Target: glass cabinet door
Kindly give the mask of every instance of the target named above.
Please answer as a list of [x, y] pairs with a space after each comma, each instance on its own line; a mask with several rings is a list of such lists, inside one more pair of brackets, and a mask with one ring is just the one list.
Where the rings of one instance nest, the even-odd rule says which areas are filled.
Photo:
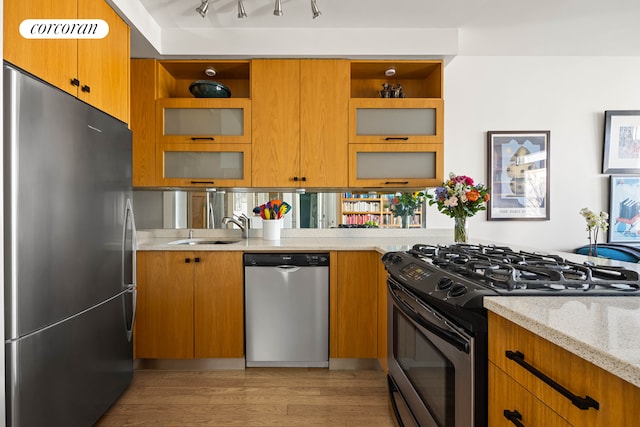
[[443, 142], [443, 104], [441, 99], [351, 99], [350, 104], [350, 143], [382, 143], [407, 142], [414, 143], [423, 142], [428, 143]]
[[242, 99], [185, 99], [181, 98], [175, 99], [168, 98], [158, 100], [156, 110], [158, 121], [157, 136], [158, 140], [167, 143], [181, 142], [188, 143], [194, 142], [217, 143], [251, 143], [250, 127], [251, 129], [250, 100]]
[[443, 144], [405, 144], [397, 146], [387, 147], [375, 144], [349, 144], [349, 162], [356, 166], [350, 169], [349, 185], [354, 187], [413, 188], [441, 185], [443, 180]]
[[157, 157], [158, 169], [161, 185], [178, 186], [250, 186], [251, 144], [161, 144], [158, 149]]

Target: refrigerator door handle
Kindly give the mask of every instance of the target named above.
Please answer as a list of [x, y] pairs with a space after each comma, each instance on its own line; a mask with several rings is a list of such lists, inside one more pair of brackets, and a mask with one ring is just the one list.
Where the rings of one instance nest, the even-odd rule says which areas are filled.
[[[127, 337], [130, 342], [133, 338], [133, 331], [137, 308], [137, 251], [136, 230], [134, 214], [132, 206], [131, 199], [127, 197], [125, 208], [123, 224], [122, 247], [122, 282], [123, 286], [132, 293], [132, 307], [131, 324], [127, 326]], [[130, 224], [131, 228], [131, 236], [132, 272], [131, 283], [126, 283], [130, 281], [125, 276], [126, 267], [125, 267], [127, 248], [126, 249], [127, 238], [126, 240], [128, 225]]]

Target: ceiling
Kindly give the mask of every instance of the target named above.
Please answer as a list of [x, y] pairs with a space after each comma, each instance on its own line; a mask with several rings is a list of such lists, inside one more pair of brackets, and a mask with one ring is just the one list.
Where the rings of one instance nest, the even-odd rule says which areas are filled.
[[[337, 55], [342, 49], [345, 55], [363, 54], [369, 56], [378, 49], [381, 55], [393, 54], [395, 48], [399, 56], [445, 56], [463, 53], [474, 54], [477, 49], [490, 51], [497, 45], [520, 44], [506, 49], [532, 49], [538, 54], [596, 54], [633, 55], [640, 54], [640, 30], [637, 22], [640, 17], [640, 1], [634, 0], [322, 0], [316, 0], [322, 16], [312, 19], [310, 0], [282, 0], [283, 16], [273, 16], [275, 0], [243, 0], [248, 18], [237, 19], [237, 0], [211, 0], [208, 15], [203, 18], [195, 10], [202, 0], [107, 0], [132, 25], [132, 56], [213, 56], [234, 53], [238, 56], [267, 55], [303, 55], [309, 51], [314, 55]], [[480, 41], [492, 48], [481, 48]]]

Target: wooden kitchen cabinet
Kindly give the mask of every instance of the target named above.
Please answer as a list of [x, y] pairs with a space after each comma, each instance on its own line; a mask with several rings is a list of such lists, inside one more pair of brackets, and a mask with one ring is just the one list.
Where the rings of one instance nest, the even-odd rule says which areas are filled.
[[[131, 86], [132, 110], [131, 128], [133, 132], [133, 187], [179, 186], [183, 187], [220, 186], [231, 187], [236, 186], [249, 187], [251, 182], [251, 104], [249, 89], [250, 60], [226, 60], [216, 61], [194, 60], [167, 60], [133, 59], [131, 63]], [[194, 98], [189, 91], [189, 85], [196, 80], [215, 80], [227, 86], [231, 92], [231, 98]], [[167, 162], [166, 153], [180, 164], [178, 173], [167, 172]], [[217, 73], [215, 77], [209, 77], [204, 73], [207, 67], [213, 67]], [[207, 172], [200, 172], [192, 165], [201, 165]], [[215, 158], [214, 153], [218, 153], [220, 158]]]
[[[523, 393], [529, 393], [549, 410], [563, 418], [568, 425], [581, 426], [619, 426], [634, 425], [640, 417], [640, 389], [616, 376], [519, 326], [489, 311], [489, 362], [494, 365], [494, 375], [489, 378], [489, 425], [503, 425], [499, 415], [506, 409], [519, 411], [523, 417], [533, 419], [536, 409], [526, 405], [522, 402], [531, 398]], [[507, 351], [520, 352], [524, 357], [524, 361], [576, 396], [596, 400], [598, 408], [579, 409], [566, 397], [519, 364], [505, 356]], [[546, 421], [539, 424], [532, 424], [523, 421], [523, 425], [561, 425]], [[512, 381], [521, 386], [514, 388], [508, 384]], [[508, 390], [505, 396], [504, 388]]]
[[387, 188], [391, 190], [434, 187], [442, 184], [444, 175], [444, 144], [411, 144], [407, 143], [397, 146], [384, 146], [377, 144], [349, 144], [349, 186], [358, 188], [367, 187]]
[[135, 358], [164, 359], [221, 358], [241, 358], [244, 354], [243, 274], [241, 252], [146, 251], [138, 253], [138, 312], [135, 328]]
[[[129, 123], [129, 63], [130, 59], [129, 36], [129, 27], [113, 10], [106, 2], [99, 0], [65, 0], [54, 2], [39, 2], [31, 0], [4, 2], [4, 59], [126, 123]], [[104, 39], [24, 39], [19, 32], [19, 25], [23, 20], [36, 18], [49, 19], [103, 19], [109, 26], [109, 33]]]
[[251, 82], [252, 116], [252, 187], [303, 187], [320, 188], [343, 187], [347, 186], [347, 156], [349, 77], [349, 61], [343, 60], [256, 59], [252, 61]]
[[[443, 61], [370, 61], [351, 61], [350, 78], [351, 88], [349, 106], [349, 186], [357, 188], [379, 187], [392, 189], [421, 188], [440, 185], [444, 176], [444, 112], [443, 89]], [[384, 83], [396, 88], [401, 85], [404, 98], [384, 98], [379, 95]], [[395, 70], [395, 75], [389, 77], [384, 74], [392, 66]]]
[[409, 143], [443, 143], [444, 115], [444, 103], [442, 99], [409, 99], [405, 98], [397, 99], [367, 99], [351, 99], [349, 105], [350, 143], [375, 143], [393, 146]]
[[234, 187], [248, 187], [250, 183], [251, 157], [251, 144], [218, 144], [212, 143], [169, 144], [163, 143], [156, 146], [156, 159], [157, 163], [156, 174], [159, 183], [164, 186], [195, 187], [209, 187], [213, 186]]
[[513, 427], [517, 425], [509, 417], [513, 417], [527, 427], [570, 427], [570, 424], [518, 383], [489, 361], [489, 395], [492, 400], [489, 410], [488, 419], [489, 425], [493, 427]]
[[378, 302], [378, 272], [381, 255], [374, 251], [341, 251], [331, 253], [331, 269], [335, 272], [335, 276], [330, 293], [331, 339], [330, 354], [332, 358], [339, 358], [374, 359], [379, 357], [378, 338], [378, 325], [379, 321]]

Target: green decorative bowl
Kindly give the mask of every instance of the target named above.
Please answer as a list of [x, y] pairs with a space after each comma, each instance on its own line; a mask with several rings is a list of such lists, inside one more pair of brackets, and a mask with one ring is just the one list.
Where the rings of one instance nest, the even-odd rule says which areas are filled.
[[231, 92], [228, 87], [218, 82], [206, 80], [199, 80], [191, 83], [189, 87], [189, 91], [197, 98], [231, 98]]

